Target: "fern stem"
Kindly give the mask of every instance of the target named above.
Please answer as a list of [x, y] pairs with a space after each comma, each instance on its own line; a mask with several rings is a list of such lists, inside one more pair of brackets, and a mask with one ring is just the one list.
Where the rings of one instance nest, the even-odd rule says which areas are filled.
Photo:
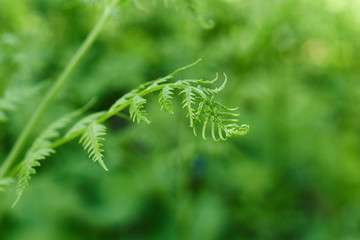
[[85, 40], [71, 59], [58, 78], [53, 86], [47, 94], [43, 99], [31, 117], [24, 129], [15, 143], [12, 149], [0, 168], [0, 178], [4, 177], [8, 171], [15, 162], [18, 156], [22, 150], [28, 139], [32, 131], [55, 98], [60, 91], [68, 80], [71, 74], [77, 66], [80, 61], [93, 43], [106, 22], [109, 18], [112, 12], [119, 0], [114, 0], [112, 3], [106, 6], [102, 15], [98, 21]]

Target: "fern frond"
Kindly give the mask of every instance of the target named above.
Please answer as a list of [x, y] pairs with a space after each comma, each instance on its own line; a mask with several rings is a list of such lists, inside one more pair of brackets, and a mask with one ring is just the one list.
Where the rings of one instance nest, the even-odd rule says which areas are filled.
[[202, 124], [202, 136], [205, 140], [208, 130], [211, 134], [212, 138], [216, 141], [221, 140], [225, 140], [229, 137], [234, 136], [243, 135], [247, 133], [249, 129], [247, 124], [239, 125], [237, 117], [240, 115], [235, 112], [238, 108], [229, 108], [224, 105], [214, 101], [214, 97], [225, 88], [227, 81], [227, 77], [224, 73], [224, 80], [222, 84], [215, 88], [211, 88], [211, 84], [214, 84], [219, 78], [218, 73], [213, 80], [193, 79], [185, 79], [170, 83], [166, 81], [170, 79], [176, 74], [193, 66], [200, 61], [200, 59], [194, 63], [178, 69], [165, 77], [152, 81], [143, 84], [134, 90], [120, 98], [110, 109], [106, 115], [100, 119], [101, 121], [117, 114], [129, 105], [130, 118], [134, 121], [138, 122], [143, 121], [150, 123], [144, 108], [146, 100], [142, 97], [152, 92], [159, 91], [158, 100], [161, 109], [173, 114], [173, 109], [172, 102], [175, 90], [179, 90], [178, 95], [183, 95], [182, 104], [182, 108], [185, 109], [190, 122], [190, 127], [192, 127], [195, 135], [197, 135], [196, 130], [197, 125]]
[[104, 125], [94, 122], [89, 125], [88, 125], [79, 142], [84, 148], [84, 150], [88, 152], [89, 156], [89, 158], [93, 160], [93, 162], [99, 162], [100, 166], [101, 165], [107, 172], [108, 170], [103, 160], [103, 156], [102, 152], [104, 152], [103, 148], [102, 150], [103, 145], [101, 142], [105, 140], [102, 136], [106, 135], [106, 129]]
[[129, 105], [130, 117], [139, 123], [142, 120], [148, 123], [150, 122], [147, 118], [146, 112], [142, 109], [147, 100], [142, 97], [149, 93], [160, 90], [158, 97], [158, 101], [161, 109], [173, 114], [173, 108], [172, 103], [173, 95], [175, 90], [180, 90], [179, 95], [183, 95], [182, 108], [186, 110], [190, 125], [193, 129], [194, 135], [197, 135], [196, 130], [197, 125], [202, 124], [202, 136], [205, 140], [208, 127], [210, 127], [211, 136], [216, 141], [221, 140], [225, 140], [229, 137], [233, 136], [246, 134], [248, 130], [242, 125], [238, 125], [238, 118], [239, 114], [235, 112], [238, 108], [230, 108], [214, 101], [214, 96], [220, 92], [225, 88], [227, 81], [227, 77], [224, 73], [224, 80], [222, 84], [215, 88], [208, 87], [219, 79], [217, 72], [214, 80], [189, 79], [179, 80], [173, 83], [166, 82], [176, 74], [198, 63], [200, 59], [194, 63], [176, 70], [172, 73], [163, 78], [148, 82], [141, 85], [130, 93], [125, 95], [116, 102], [110, 109], [106, 117], [115, 115], [124, 108]]
[[164, 110], [170, 114], [171, 116], [173, 113], [173, 108], [171, 100], [172, 100], [173, 90], [174, 90], [173, 88], [169, 86], [165, 86], [160, 92], [158, 96], [158, 101], [160, 105], [160, 110]]
[[41, 165], [39, 161], [43, 160], [55, 152], [51, 145], [54, 139], [60, 136], [59, 131], [65, 127], [77, 116], [82, 112], [78, 110], [63, 117], [53, 123], [38, 136], [29, 149], [21, 163], [19, 164], [18, 173], [18, 180], [16, 192], [17, 197], [13, 205], [14, 206], [18, 203], [25, 189], [28, 185], [31, 178], [31, 174], [35, 174], [36, 172], [35, 167], [39, 167]]
[[34, 147], [30, 149], [30, 151], [26, 154], [25, 158], [21, 163], [19, 166], [19, 170], [17, 187], [16, 194], [17, 196], [15, 201], [13, 205], [13, 207], [18, 203], [25, 189], [29, 184], [31, 177], [30, 175], [36, 173], [35, 167], [37, 167], [41, 165], [39, 161], [44, 159], [49, 156], [56, 151], [50, 148], [49, 149], [50, 143], [49, 141], [45, 142], [42, 142], [38, 141]]
[[192, 89], [192, 88], [188, 87], [190, 88], [186, 88], [179, 93], [179, 95], [184, 94], [184, 98], [182, 104], [183, 104], [183, 108], [186, 108], [187, 112], [187, 116], [190, 120], [190, 127], [193, 127], [194, 125], [195, 114], [194, 111], [195, 111], [192, 106], [194, 103], [195, 105], [195, 95]]
[[145, 110], [143, 109], [146, 102], [147, 102], [146, 99], [143, 98], [139, 96], [135, 96], [132, 100], [129, 110], [130, 116], [134, 122], [137, 121], [137, 123], [140, 123], [140, 121], [143, 121], [147, 123], [148, 124], [150, 124], [150, 122], [147, 118], [147, 114]]
[[0, 180], [0, 192], [6, 191], [5, 190], [5, 188], [13, 182], [13, 179], [11, 178], [3, 178], [1, 179]]

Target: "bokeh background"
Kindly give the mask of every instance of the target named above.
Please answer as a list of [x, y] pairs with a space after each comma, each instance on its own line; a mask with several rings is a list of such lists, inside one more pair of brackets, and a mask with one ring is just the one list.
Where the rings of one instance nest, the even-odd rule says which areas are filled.
[[[250, 131], [247, 135], [216, 143], [194, 136], [177, 99], [174, 117], [159, 111], [156, 95], [149, 96], [147, 108], [152, 125], [134, 124], [125, 119], [114, 118], [107, 122], [108, 132], [105, 144], [105, 160], [110, 170], [106, 172], [91, 162], [76, 140], [56, 150], [57, 154], [42, 162], [19, 204], [14, 209], [9, 207], [14, 199], [14, 184], [7, 192], [0, 195], [0, 240], [125, 239], [183, 239], [187, 240], [252, 239], [360, 240], [360, 60], [360, 2], [356, 0], [239, 0], [143, 1], [140, 10], [130, 3], [122, 4], [72, 76], [71, 80], [40, 124], [38, 131], [58, 117], [83, 105], [93, 97], [97, 97], [97, 103], [89, 112], [107, 109], [118, 98], [141, 83], [166, 75], [175, 69], [203, 58], [201, 63], [176, 77], [212, 79], [217, 72], [225, 72], [229, 78], [228, 86], [217, 98], [227, 105], [239, 107], [241, 123], [250, 124]], [[0, 0], [0, 94], [4, 94], [6, 85], [17, 89], [26, 100], [18, 106], [18, 111], [8, 112], [11, 122], [0, 122], [0, 162], [5, 157], [32, 111], [94, 24], [101, 13], [101, 4], [96, 1], [56, 0]]]

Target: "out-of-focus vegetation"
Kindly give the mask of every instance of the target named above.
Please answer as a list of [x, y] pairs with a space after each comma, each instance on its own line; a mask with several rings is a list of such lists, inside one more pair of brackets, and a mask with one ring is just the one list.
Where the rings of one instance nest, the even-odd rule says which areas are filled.
[[[82, 105], [95, 96], [98, 100], [92, 111], [107, 109], [120, 96], [140, 84], [167, 74], [201, 57], [205, 61], [181, 75], [181, 77], [213, 78], [216, 72], [226, 72], [229, 78], [228, 86], [219, 97], [227, 105], [239, 107], [242, 122], [250, 124], [251, 130], [248, 135], [218, 143], [194, 137], [179, 103], [172, 117], [160, 111], [155, 97], [149, 101], [148, 110], [151, 126], [114, 118], [107, 122], [109, 131], [105, 145], [105, 160], [111, 172], [106, 172], [90, 162], [76, 141], [57, 149], [57, 154], [43, 162], [19, 204], [13, 209], [8, 208], [15, 198], [11, 191], [0, 195], [0, 240], [95, 239], [260, 239], [353, 240], [360, 238], [360, 60], [360, 2], [356, 0], [274, 0], [264, 1], [222, 0], [192, 1], [190, 7], [178, 1], [142, 1], [147, 10], [141, 11], [130, 4], [123, 5], [109, 22], [94, 45], [73, 75], [72, 79], [40, 124], [39, 130], [47, 123]], [[11, 123], [0, 122], [0, 162], [4, 159], [36, 105], [99, 17], [101, 5], [95, 1], [57, 0], [0, 0], [0, 95], [7, 85], [28, 88], [35, 86], [40, 93], [29, 97], [16, 112], [10, 112]]]

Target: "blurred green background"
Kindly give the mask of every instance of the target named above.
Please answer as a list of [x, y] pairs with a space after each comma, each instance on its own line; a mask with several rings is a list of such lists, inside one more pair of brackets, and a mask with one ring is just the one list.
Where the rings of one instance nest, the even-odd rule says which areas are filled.
[[[88, 159], [86, 154], [75, 141], [57, 149], [57, 154], [42, 162], [19, 204], [13, 210], [8, 207], [14, 200], [13, 185], [7, 193], [0, 195], [0, 240], [125, 239], [210, 239], [261, 239], [360, 240], [360, 60], [360, 2], [356, 0], [239, 0], [143, 1], [143, 5], [148, 9], [142, 11], [130, 4], [123, 4], [103, 30], [100, 36], [72, 76], [71, 80], [43, 120], [39, 130], [51, 121], [68, 112], [81, 106], [94, 96], [98, 101], [91, 111], [105, 110], [119, 97], [141, 83], [163, 76], [202, 57], [203, 61], [195, 67], [177, 76], [177, 78], [213, 78], [216, 72], [225, 72], [229, 78], [227, 88], [217, 97], [226, 105], [239, 107], [241, 123], [250, 124], [250, 131], [247, 135], [216, 143], [193, 136], [178, 100], [174, 117], [159, 111], [156, 95], [149, 97], [147, 108], [152, 125], [134, 124], [125, 119], [114, 118], [107, 122], [108, 132], [105, 144], [105, 160], [111, 172], [106, 172]], [[94, 24], [101, 13], [101, 5], [95, 1], [57, 0], [0, 0], [0, 95], [5, 91], [5, 84], [26, 88], [41, 85], [40, 93], [21, 104], [18, 111], [9, 113], [12, 123], [0, 123], [0, 162], [5, 157], [32, 111]]]

